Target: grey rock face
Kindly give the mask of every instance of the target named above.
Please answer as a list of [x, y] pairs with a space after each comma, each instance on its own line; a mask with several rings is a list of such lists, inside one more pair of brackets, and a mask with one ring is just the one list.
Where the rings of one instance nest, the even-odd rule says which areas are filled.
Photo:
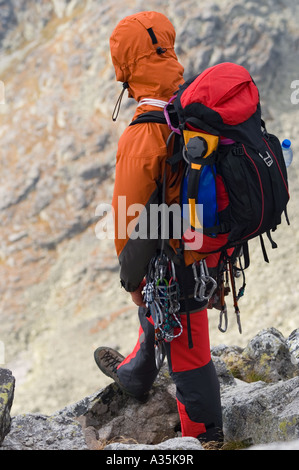
[[4, 38], [8, 31], [17, 25], [17, 19], [15, 15], [13, 5], [11, 0], [3, 0], [1, 1], [0, 2], [0, 43], [3, 38]]
[[212, 348], [212, 354], [217, 358], [221, 358], [226, 364], [236, 377], [245, 381], [254, 381], [261, 380], [265, 382], [275, 382], [279, 380], [289, 379], [298, 375], [298, 364], [296, 361], [299, 339], [298, 330], [293, 331], [287, 339], [275, 328], [263, 329], [260, 333], [259, 333], [249, 342], [245, 348], [235, 347], [229, 347], [222, 345]]
[[280, 381], [274, 384], [266, 384], [263, 382], [258, 382], [247, 384], [243, 382], [238, 382], [236, 387], [224, 391], [222, 395], [223, 411], [226, 441], [238, 441], [247, 443], [247, 445], [280, 441], [288, 441], [298, 438], [298, 433], [299, 417], [298, 413], [299, 407], [299, 376], [285, 381]]
[[77, 421], [66, 416], [45, 416], [38, 414], [28, 414], [24, 415], [19, 415], [13, 418], [12, 423], [11, 431], [2, 446], [2, 450], [86, 450], [87, 448], [81, 426]]
[[15, 380], [10, 371], [6, 369], [0, 368], [0, 446], [5, 437], [10, 431], [11, 421], [10, 413], [13, 400], [14, 396]]

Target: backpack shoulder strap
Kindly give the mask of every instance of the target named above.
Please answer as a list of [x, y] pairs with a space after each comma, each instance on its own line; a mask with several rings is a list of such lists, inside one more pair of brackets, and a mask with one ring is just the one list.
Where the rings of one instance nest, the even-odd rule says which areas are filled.
[[[129, 126], [145, 123], [149, 123], [168, 124], [165, 116], [163, 111], [149, 111], [138, 116], [135, 120], [131, 122]], [[179, 135], [172, 132], [170, 135], [170, 139], [174, 134], [174, 147], [172, 156], [168, 158], [167, 162], [171, 167], [173, 172], [177, 171], [177, 166], [179, 162], [183, 159], [180, 144], [181, 140]], [[173, 115], [175, 120], [176, 117], [176, 113], [172, 113], [171, 118]]]
[[166, 118], [165, 117], [163, 111], [149, 111], [149, 112], [139, 115], [135, 120], [130, 123], [130, 126], [137, 124], [144, 123], [150, 123], [167, 124]]

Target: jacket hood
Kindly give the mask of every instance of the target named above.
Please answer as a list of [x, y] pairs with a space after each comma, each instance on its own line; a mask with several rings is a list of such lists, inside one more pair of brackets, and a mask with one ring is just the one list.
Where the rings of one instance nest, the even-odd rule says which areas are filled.
[[176, 34], [173, 26], [166, 16], [157, 12], [147, 11], [131, 15], [120, 21], [114, 30], [110, 38], [110, 48], [112, 61], [115, 69], [116, 77], [117, 81], [123, 82], [127, 82], [129, 86], [129, 96], [139, 101], [143, 98], [153, 98], [167, 101], [184, 81], [183, 76], [184, 69], [178, 60], [174, 50], [175, 38]]

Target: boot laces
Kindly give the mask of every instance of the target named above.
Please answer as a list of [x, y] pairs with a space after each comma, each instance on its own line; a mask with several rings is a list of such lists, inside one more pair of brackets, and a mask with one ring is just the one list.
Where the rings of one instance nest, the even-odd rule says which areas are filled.
[[117, 357], [114, 356], [108, 351], [107, 350], [103, 356], [103, 360], [105, 361], [107, 367], [108, 367], [113, 371], [111, 372], [116, 373], [117, 369], [117, 367], [121, 362], [121, 360]]

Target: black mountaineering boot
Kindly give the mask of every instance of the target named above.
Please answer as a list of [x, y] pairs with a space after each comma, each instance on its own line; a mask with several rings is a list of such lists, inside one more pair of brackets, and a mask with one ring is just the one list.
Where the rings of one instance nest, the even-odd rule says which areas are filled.
[[108, 347], [98, 347], [94, 353], [95, 362], [102, 372], [106, 375], [110, 377], [119, 385], [119, 380], [117, 376], [117, 366], [125, 359], [122, 355], [116, 351]]
[[117, 368], [121, 362], [125, 359], [120, 353], [113, 349], [108, 347], [100, 347], [95, 350], [94, 355], [95, 361], [100, 370], [107, 376], [113, 379], [118, 386], [127, 394], [133, 397], [137, 400], [142, 403], [146, 402], [148, 398], [148, 394], [143, 395], [138, 397], [128, 391], [121, 382], [117, 374]]

